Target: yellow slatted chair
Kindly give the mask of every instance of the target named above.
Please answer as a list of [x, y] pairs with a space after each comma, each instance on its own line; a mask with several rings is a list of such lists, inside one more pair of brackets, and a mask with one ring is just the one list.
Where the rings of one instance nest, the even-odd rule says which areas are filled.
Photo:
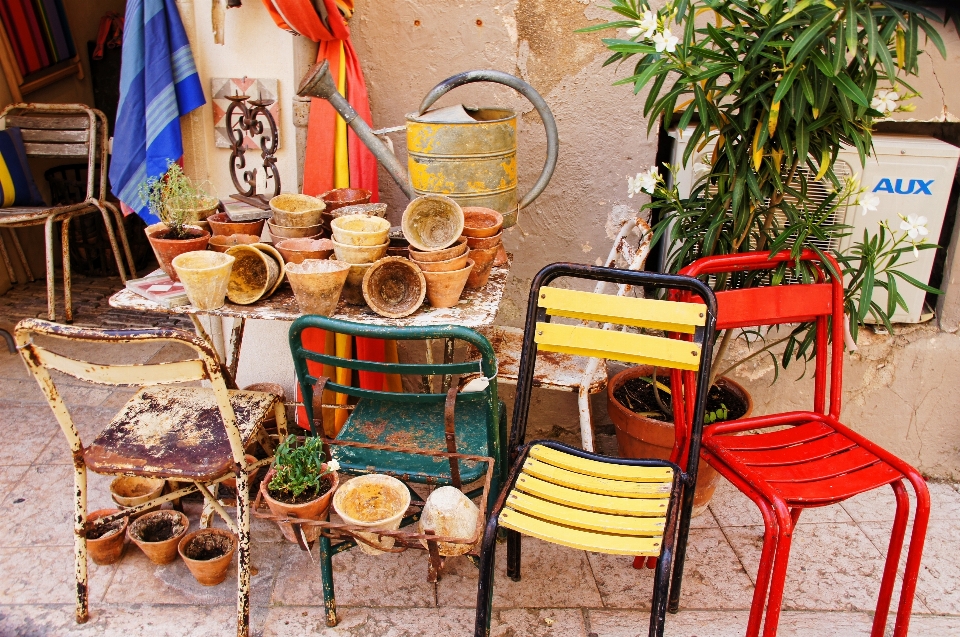
[[[570, 264], [551, 264], [540, 271], [533, 281], [528, 306], [510, 442], [511, 473], [488, 519], [481, 551], [475, 637], [489, 636], [492, 607], [496, 538], [501, 527], [507, 530], [507, 576], [520, 580], [520, 534], [581, 550], [656, 559], [649, 636], [662, 637], [672, 571], [674, 592], [678, 595], [692, 510], [711, 357], [710, 349], [716, 322], [716, 300], [710, 288], [694, 278]], [[691, 423], [689, 430], [679, 426], [674, 453], [678, 462], [607, 457], [545, 439], [523, 444], [538, 350], [699, 372], [692, 418], [677, 420]], [[560, 277], [690, 292], [704, 303], [680, 302], [593, 293], [547, 286]], [[607, 330], [610, 324], [644, 329], [640, 331]], [[550, 322], [554, 317], [582, 321], [576, 325]]]
[[[248, 464], [243, 450], [256, 439], [271, 454], [274, 446], [262, 427], [263, 419], [274, 413], [281, 440], [286, 437], [285, 409], [280, 397], [268, 393], [229, 389], [214, 351], [201, 339], [184, 331], [167, 329], [103, 330], [68, 326], [36, 319], [25, 319], [15, 329], [17, 347], [49, 403], [68, 442], [74, 461], [76, 619], [79, 624], [88, 620], [88, 595], [86, 541], [87, 532], [199, 491], [237, 536], [238, 637], [248, 635], [250, 574], [250, 512], [247, 473], [270, 462], [271, 458]], [[95, 384], [142, 387], [90, 443], [85, 446], [50, 373], [50, 369]], [[175, 480], [189, 485], [92, 522], [87, 519], [87, 469], [99, 474], [137, 476]], [[194, 357], [172, 362], [136, 365], [106, 365], [70, 358], [49, 348], [70, 343], [118, 347], [130, 343], [176, 343], [192, 350]], [[230, 477], [236, 480], [237, 500], [236, 516], [230, 516], [209, 489]], [[171, 385], [209, 381], [210, 386], [171, 387]]]

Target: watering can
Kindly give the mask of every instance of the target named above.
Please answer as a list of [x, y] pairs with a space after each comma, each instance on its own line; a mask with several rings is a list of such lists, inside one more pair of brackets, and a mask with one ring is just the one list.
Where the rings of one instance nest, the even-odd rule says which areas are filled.
[[[423, 100], [417, 113], [407, 114], [405, 127], [390, 130], [407, 130], [408, 170], [404, 168], [393, 152], [363, 120], [339, 92], [329, 70], [327, 60], [311, 67], [300, 83], [298, 96], [325, 98], [354, 131], [410, 199], [426, 194], [441, 194], [453, 198], [462, 206], [482, 206], [494, 209], [504, 215], [504, 227], [515, 225], [519, 211], [534, 201], [547, 186], [555, 169], [558, 153], [558, 134], [555, 120], [547, 104], [532, 86], [518, 78], [503, 72], [488, 70], [468, 71], [446, 79], [433, 88]], [[497, 107], [463, 108], [458, 116], [447, 121], [428, 110], [440, 97], [456, 87], [475, 82], [494, 82], [513, 88], [526, 97], [537, 110], [546, 129], [547, 155], [543, 170], [533, 187], [520, 199], [517, 195], [516, 138], [517, 112]]]

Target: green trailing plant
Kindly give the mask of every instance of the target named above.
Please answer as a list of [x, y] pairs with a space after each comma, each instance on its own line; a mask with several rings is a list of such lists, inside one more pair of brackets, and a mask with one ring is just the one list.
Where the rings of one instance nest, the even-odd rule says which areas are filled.
[[322, 494], [326, 476], [340, 469], [339, 464], [336, 460], [326, 461], [321, 438], [308, 436], [300, 446], [296, 446], [297, 437], [291, 434], [277, 447], [273, 466], [275, 473], [268, 486], [272, 493], [295, 499], [306, 493]]
[[169, 227], [171, 238], [180, 239], [190, 238], [190, 233], [184, 228], [188, 224], [196, 221], [198, 211], [210, 208], [215, 202], [216, 198], [209, 194], [203, 186], [195, 184], [183, 171], [180, 165], [169, 160], [166, 172], [159, 177], [150, 178], [141, 184], [138, 193], [143, 203]]

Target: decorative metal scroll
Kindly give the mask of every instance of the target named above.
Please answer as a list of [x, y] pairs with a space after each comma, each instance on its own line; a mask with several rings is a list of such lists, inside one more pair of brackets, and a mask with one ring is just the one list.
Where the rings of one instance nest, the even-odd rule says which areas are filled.
[[[263, 209], [269, 209], [268, 201], [271, 197], [281, 194], [281, 183], [275, 155], [279, 142], [279, 128], [268, 107], [275, 102], [270, 99], [250, 100], [248, 95], [226, 96], [231, 102], [226, 113], [226, 126], [231, 148], [230, 163], [231, 177], [237, 192], [233, 198]], [[244, 147], [244, 139], [248, 136], [254, 139], [259, 139], [264, 180], [268, 192], [272, 189], [272, 194], [257, 194], [258, 167], [252, 167], [248, 169], [245, 154], [248, 149]]]

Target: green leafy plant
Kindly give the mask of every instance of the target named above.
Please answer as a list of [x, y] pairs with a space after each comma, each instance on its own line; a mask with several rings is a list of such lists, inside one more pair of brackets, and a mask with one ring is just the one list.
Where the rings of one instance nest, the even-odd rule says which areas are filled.
[[141, 184], [138, 193], [143, 203], [149, 206], [150, 211], [158, 217], [170, 228], [171, 238], [181, 239], [190, 238], [190, 234], [185, 228], [186, 224], [197, 221], [197, 212], [215, 205], [216, 198], [208, 193], [204, 186], [195, 184], [183, 171], [179, 164], [168, 160], [166, 172], [158, 178], [151, 178]]
[[316, 437], [307, 437], [302, 445], [296, 446], [297, 438], [291, 434], [277, 448], [273, 465], [275, 473], [268, 486], [272, 492], [295, 498], [311, 491], [317, 495], [321, 494], [327, 476], [340, 469], [339, 463], [334, 459], [326, 463], [322, 440]]

